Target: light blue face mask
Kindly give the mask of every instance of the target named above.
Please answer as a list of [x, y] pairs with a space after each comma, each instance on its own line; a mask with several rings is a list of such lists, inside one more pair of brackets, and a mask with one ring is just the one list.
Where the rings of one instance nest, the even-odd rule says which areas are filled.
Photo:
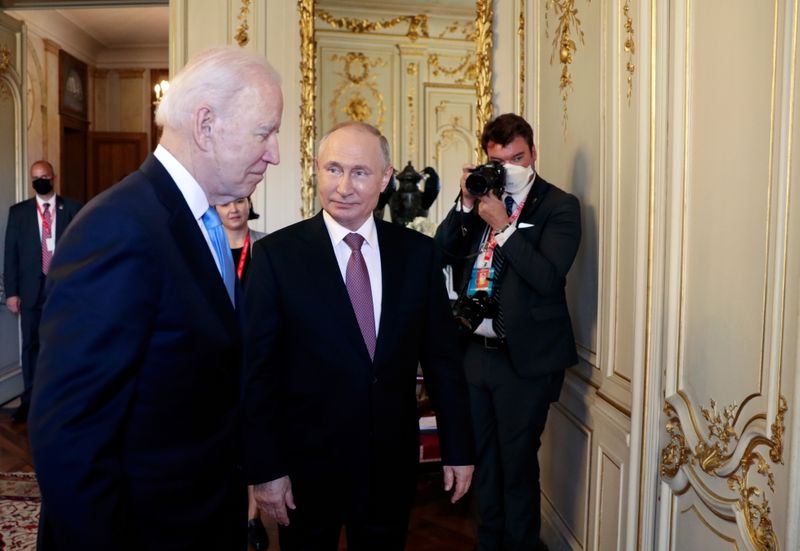
[[514, 194], [520, 191], [526, 186], [533, 176], [533, 168], [530, 166], [525, 167], [509, 163], [503, 165], [506, 172], [505, 179], [505, 189], [506, 193]]

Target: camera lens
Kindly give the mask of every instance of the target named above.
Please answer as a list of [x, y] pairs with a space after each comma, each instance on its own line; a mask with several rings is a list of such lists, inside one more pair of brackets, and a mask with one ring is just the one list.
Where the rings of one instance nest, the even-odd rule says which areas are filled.
[[466, 187], [470, 194], [477, 196], [484, 196], [489, 190], [489, 183], [483, 174], [479, 172], [472, 172], [467, 178], [465, 183]]
[[502, 194], [505, 182], [505, 170], [501, 162], [494, 161], [474, 168], [468, 176], [465, 182], [465, 186], [468, 192], [475, 196], [482, 196], [493, 190], [499, 195]]

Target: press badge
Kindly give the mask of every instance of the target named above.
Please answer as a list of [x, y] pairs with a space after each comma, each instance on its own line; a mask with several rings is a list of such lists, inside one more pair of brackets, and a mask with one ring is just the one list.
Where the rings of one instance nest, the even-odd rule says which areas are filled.
[[488, 296], [492, 296], [494, 276], [494, 268], [488, 267], [484, 267], [480, 268], [473, 268], [472, 273], [467, 290], [467, 296], [473, 296], [478, 291], [482, 291], [486, 292]]
[[46, 247], [49, 252], [54, 252], [55, 244], [55, 238], [53, 237], [48, 237], [50, 238], [46, 238]]

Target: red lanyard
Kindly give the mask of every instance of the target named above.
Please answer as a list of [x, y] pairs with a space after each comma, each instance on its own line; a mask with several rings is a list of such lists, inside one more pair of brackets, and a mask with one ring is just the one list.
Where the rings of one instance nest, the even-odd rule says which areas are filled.
[[[36, 205], [38, 213], [42, 222], [43, 230], [45, 230], [49, 233], [51, 237], [53, 236], [52, 229], [50, 223], [45, 219], [44, 214], [37, 200]], [[52, 219], [52, 210], [50, 213]]]
[[238, 263], [237, 272], [237, 276], [240, 281], [242, 278], [244, 267], [246, 262], [246, 258], [248, 254], [250, 242], [250, 235], [248, 231], [245, 238], [240, 258]]
[[[495, 248], [497, 244], [495, 237], [496, 232], [494, 230], [490, 230], [489, 236], [486, 242], [486, 247], [484, 253], [484, 259], [487, 263], [491, 260]], [[524, 199], [514, 211], [509, 218], [509, 223], [513, 223], [520, 215], [525, 203]]]

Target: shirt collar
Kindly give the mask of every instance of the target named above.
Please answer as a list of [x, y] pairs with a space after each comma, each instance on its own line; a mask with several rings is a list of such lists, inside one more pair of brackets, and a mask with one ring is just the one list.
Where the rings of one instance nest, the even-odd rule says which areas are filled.
[[55, 194], [50, 198], [46, 200], [41, 197], [37, 194], [35, 194], [36, 201], [40, 209], [43, 209], [45, 203], [49, 204], [51, 209], [54, 209], [56, 201], [56, 196]]
[[329, 234], [334, 244], [337, 245], [350, 233], [357, 233], [364, 237], [365, 241], [374, 250], [377, 246], [377, 234], [375, 221], [373, 216], [369, 216], [367, 220], [354, 232], [338, 223], [328, 212], [323, 210], [323, 219]]
[[204, 191], [196, 180], [186, 168], [165, 148], [159, 144], [153, 153], [156, 158], [164, 167], [172, 178], [188, 205], [195, 219], [199, 220], [209, 208], [209, 203]]

